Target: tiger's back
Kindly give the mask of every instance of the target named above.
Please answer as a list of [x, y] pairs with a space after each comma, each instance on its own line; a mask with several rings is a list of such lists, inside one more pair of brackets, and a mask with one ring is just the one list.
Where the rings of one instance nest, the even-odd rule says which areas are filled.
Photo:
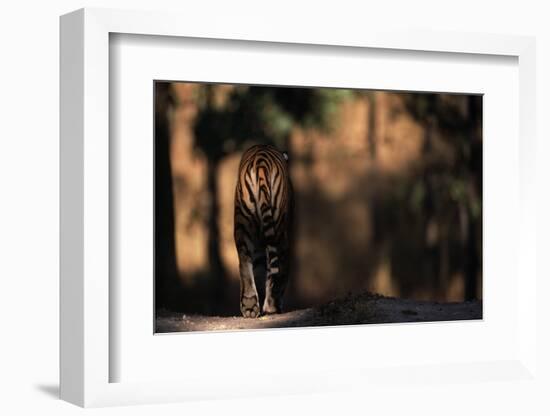
[[235, 215], [234, 236], [239, 258], [239, 268], [241, 280], [241, 311], [244, 317], [255, 317], [260, 315], [260, 301], [256, 287], [256, 280], [254, 274], [254, 261], [260, 258], [266, 258], [266, 279], [265, 298], [263, 304], [263, 313], [279, 313], [282, 308], [282, 299], [288, 278], [290, 250], [290, 237], [292, 222], [292, 210], [293, 206], [292, 191], [286, 155], [270, 145], [256, 145], [245, 151], [240, 162], [235, 197]]

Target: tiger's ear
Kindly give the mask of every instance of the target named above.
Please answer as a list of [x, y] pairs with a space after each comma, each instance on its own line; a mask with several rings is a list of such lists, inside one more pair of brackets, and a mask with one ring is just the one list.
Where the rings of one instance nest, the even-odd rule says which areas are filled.
[[289, 159], [288, 153], [285, 151], [282, 152], [282, 153], [285, 160], [288, 161]]

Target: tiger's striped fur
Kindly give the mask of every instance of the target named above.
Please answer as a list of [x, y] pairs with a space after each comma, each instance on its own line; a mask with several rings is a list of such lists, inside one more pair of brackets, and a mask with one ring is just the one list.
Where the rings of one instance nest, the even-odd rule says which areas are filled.
[[246, 317], [256, 317], [260, 315], [260, 299], [256, 288], [254, 263], [265, 258], [266, 263], [265, 296], [262, 309], [264, 314], [280, 313], [282, 309], [282, 299], [288, 279], [290, 250], [290, 237], [292, 221], [292, 186], [290, 180], [286, 154], [269, 145], [256, 145], [245, 151], [240, 163], [235, 195], [234, 228], [234, 236], [239, 259], [240, 283], [240, 307], [242, 315]]

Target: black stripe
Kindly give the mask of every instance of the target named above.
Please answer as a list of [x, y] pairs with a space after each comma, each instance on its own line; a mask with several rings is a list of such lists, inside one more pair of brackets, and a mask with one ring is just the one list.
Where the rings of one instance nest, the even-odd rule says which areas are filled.
[[254, 217], [254, 213], [249, 209], [244, 201], [243, 202], [241, 197], [241, 200], [237, 207], [241, 213], [242, 211], [245, 215], [245, 217]]
[[250, 202], [252, 202], [252, 204], [256, 206], [257, 205], [256, 202], [252, 188], [248, 181], [245, 181], [245, 185], [249, 193]]

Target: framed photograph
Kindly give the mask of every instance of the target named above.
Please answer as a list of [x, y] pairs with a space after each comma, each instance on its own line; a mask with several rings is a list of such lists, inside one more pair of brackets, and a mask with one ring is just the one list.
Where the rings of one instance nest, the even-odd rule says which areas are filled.
[[81, 406], [96, 406], [369, 389], [377, 392], [398, 380], [401, 388], [465, 382], [482, 389], [486, 382], [536, 383], [536, 226], [534, 188], [535, 41], [528, 37], [458, 33], [388, 32], [367, 29], [360, 35], [328, 33], [315, 26], [305, 34], [297, 27], [256, 26], [243, 18], [238, 34], [230, 23], [208, 26], [173, 14], [84, 9], [61, 17], [61, 398]]

